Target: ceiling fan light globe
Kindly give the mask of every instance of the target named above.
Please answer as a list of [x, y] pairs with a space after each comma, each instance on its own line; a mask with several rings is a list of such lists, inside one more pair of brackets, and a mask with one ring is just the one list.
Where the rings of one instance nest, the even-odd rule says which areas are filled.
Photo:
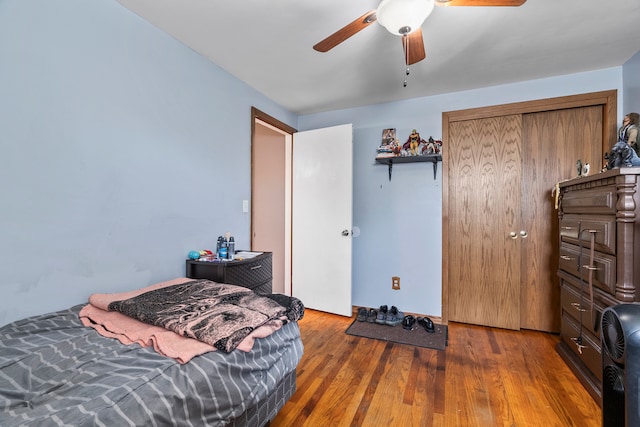
[[435, 0], [383, 0], [378, 7], [376, 13], [378, 22], [386, 28], [391, 33], [397, 35], [403, 35], [407, 34], [406, 28], [409, 28], [411, 32], [421, 27], [425, 20], [433, 11], [435, 4]]

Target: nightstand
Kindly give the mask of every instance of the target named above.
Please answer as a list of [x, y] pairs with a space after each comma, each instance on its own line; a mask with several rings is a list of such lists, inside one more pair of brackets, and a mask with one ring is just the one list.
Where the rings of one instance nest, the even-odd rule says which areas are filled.
[[220, 283], [227, 283], [245, 287], [253, 290], [258, 293], [267, 294], [272, 293], [272, 252], [265, 252], [250, 259], [227, 261], [214, 261], [208, 262], [202, 261], [186, 260], [186, 277], [196, 279], [206, 279]]

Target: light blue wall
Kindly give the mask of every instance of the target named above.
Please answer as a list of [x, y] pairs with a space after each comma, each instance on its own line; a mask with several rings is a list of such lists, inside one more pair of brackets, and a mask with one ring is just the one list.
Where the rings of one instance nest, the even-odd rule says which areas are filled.
[[636, 112], [640, 113], [640, 51], [639, 51], [623, 65], [623, 106], [624, 104], [623, 115], [632, 112]]
[[[361, 229], [361, 234], [353, 239], [353, 303], [357, 306], [377, 307], [382, 304], [395, 305], [402, 310], [437, 316], [442, 315], [442, 270], [442, 176], [440, 167], [435, 182], [431, 165], [427, 163], [400, 164], [393, 167], [392, 182], [388, 181], [387, 167], [374, 163], [375, 151], [380, 142], [383, 128], [396, 127], [401, 142], [405, 141], [413, 128], [417, 129], [423, 138], [442, 136], [442, 112], [470, 108], [562, 96], [622, 88], [622, 66], [598, 71], [422, 98], [404, 101], [302, 116], [298, 120], [299, 130], [306, 130], [346, 123], [354, 123], [354, 191], [353, 224]], [[391, 276], [401, 276], [401, 288], [398, 292], [391, 289]], [[619, 94], [618, 105], [619, 115], [622, 104]]]
[[[391, 183], [385, 167], [374, 164], [373, 158], [384, 127], [396, 127], [402, 140], [416, 127], [424, 137], [441, 137], [441, 113], [445, 111], [611, 89], [622, 89], [623, 67], [550, 79], [298, 117], [279, 106], [111, 0], [0, 0], [0, 285], [0, 323], [85, 302], [90, 293], [119, 291], [183, 275], [186, 251], [213, 246], [215, 237], [228, 230], [234, 233], [240, 247], [249, 245], [249, 217], [241, 212], [241, 200], [250, 198], [250, 106], [255, 106], [291, 126], [304, 130], [346, 123], [354, 123], [354, 223], [363, 231], [354, 241], [354, 305], [393, 304], [404, 310], [436, 315], [441, 314], [441, 167], [435, 181], [431, 164], [396, 165]], [[637, 93], [638, 77], [627, 86], [627, 72], [637, 76], [638, 54], [624, 68], [625, 110], [639, 107], [626, 104], [627, 93]], [[401, 291], [390, 291], [392, 275], [401, 276]]]
[[85, 302], [90, 293], [119, 291], [184, 275], [184, 259], [189, 250], [215, 247], [215, 238], [226, 231], [234, 233], [239, 248], [249, 244], [249, 215], [242, 213], [242, 199], [250, 199], [250, 109], [253, 105], [295, 128], [297, 117], [284, 109], [111, 0], [1, 0], [0, 13], [0, 323]]

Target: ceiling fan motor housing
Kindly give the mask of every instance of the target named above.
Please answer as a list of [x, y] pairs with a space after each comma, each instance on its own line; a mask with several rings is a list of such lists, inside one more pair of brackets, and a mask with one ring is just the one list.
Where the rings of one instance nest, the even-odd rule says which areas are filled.
[[378, 7], [376, 13], [378, 22], [386, 28], [391, 33], [397, 35], [405, 35], [421, 27], [425, 20], [433, 10], [435, 5], [435, 0], [383, 0]]

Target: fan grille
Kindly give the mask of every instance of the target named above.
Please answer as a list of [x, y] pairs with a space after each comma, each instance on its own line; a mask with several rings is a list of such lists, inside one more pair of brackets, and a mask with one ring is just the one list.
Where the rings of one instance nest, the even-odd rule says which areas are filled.
[[608, 365], [604, 367], [603, 376], [603, 383], [609, 386], [606, 389], [614, 391], [618, 393], [624, 393], [624, 374], [621, 369], [616, 366], [612, 365]]
[[623, 363], [623, 359], [625, 348], [625, 342], [623, 329], [619, 319], [615, 312], [611, 310], [606, 310], [603, 315], [602, 320], [603, 344], [613, 360], [618, 363]]

